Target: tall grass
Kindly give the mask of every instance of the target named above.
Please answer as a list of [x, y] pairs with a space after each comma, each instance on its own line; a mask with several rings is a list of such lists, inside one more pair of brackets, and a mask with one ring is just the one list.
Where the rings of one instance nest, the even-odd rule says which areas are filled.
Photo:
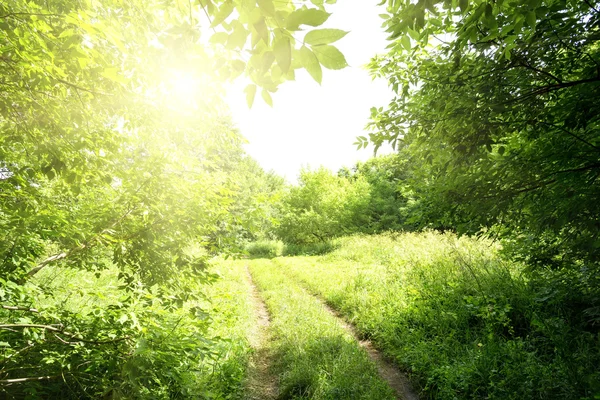
[[207, 398], [214, 399], [244, 399], [244, 384], [247, 377], [248, 361], [252, 351], [249, 338], [252, 327], [255, 323], [253, 307], [249, 297], [251, 288], [245, 276], [245, 270], [241, 265], [219, 260], [212, 271], [219, 275], [215, 283], [206, 289], [206, 301], [202, 306], [206, 308], [211, 320], [207, 336], [216, 341], [215, 357], [206, 358], [203, 363], [199, 375], [202, 385], [209, 390]]
[[357, 236], [338, 239], [338, 249], [321, 257], [278, 258], [274, 260], [284, 272], [304, 283], [312, 291], [319, 294], [356, 324], [359, 329], [412, 374], [419, 383], [425, 397], [441, 399], [464, 398], [528, 399], [600, 399], [600, 346], [598, 333], [571, 323], [559, 309], [546, 308], [542, 295], [523, 274], [521, 265], [507, 263], [499, 258], [497, 245], [490, 241], [456, 237], [452, 235], [427, 232], [395, 235]]
[[279, 374], [280, 390], [278, 399], [323, 399], [350, 400], [358, 399], [373, 400], [394, 398], [392, 391], [379, 377], [376, 368], [367, 355], [350, 334], [345, 331], [336, 319], [325, 310], [322, 304], [279, 271], [273, 263], [267, 260], [254, 260], [249, 263], [252, 273], [270, 312], [272, 317], [272, 327], [274, 334], [277, 363], [275, 367]]
[[284, 244], [280, 241], [270, 240], [259, 240], [261, 241], [251, 242], [245, 246], [245, 250], [251, 258], [271, 258], [283, 255]]

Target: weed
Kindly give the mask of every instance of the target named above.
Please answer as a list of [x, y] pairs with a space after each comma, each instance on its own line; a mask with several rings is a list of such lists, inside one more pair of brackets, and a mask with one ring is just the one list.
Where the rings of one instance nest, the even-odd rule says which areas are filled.
[[547, 306], [538, 287], [522, 274], [523, 266], [506, 262], [498, 256], [498, 245], [493, 242], [430, 232], [394, 235], [356, 236], [336, 239], [337, 250], [319, 257], [278, 258], [273, 261], [284, 271], [297, 279], [340, 311], [400, 365], [407, 369], [418, 382], [427, 398], [491, 398], [502, 399], [553, 398], [568, 399], [591, 398], [600, 393], [600, 374], [596, 366], [600, 364], [600, 344], [597, 332], [591, 332], [588, 326], [573, 320], [564, 305]]
[[325, 310], [320, 302], [303, 290], [298, 285], [281, 273], [272, 262], [264, 260], [253, 260], [249, 265], [272, 316], [272, 327], [274, 331], [277, 362], [275, 366], [280, 376], [280, 399], [291, 399], [308, 398], [317, 400], [324, 399], [365, 399], [373, 400], [394, 398], [390, 388], [379, 378], [377, 371], [365, 352], [351, 336], [341, 327], [338, 321]]

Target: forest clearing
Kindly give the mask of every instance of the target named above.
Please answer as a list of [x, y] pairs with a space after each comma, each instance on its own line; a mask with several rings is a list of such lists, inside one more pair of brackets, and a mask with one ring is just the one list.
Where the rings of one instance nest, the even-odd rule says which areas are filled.
[[[380, 5], [344, 0], [244, 0], [0, 0], [0, 399], [276, 399], [534, 399], [599, 400], [600, 394], [600, 0], [383, 0]], [[384, 81], [386, 91], [364, 115], [363, 127], [349, 126], [370, 90], [355, 77]], [[361, 30], [372, 15], [383, 38], [380, 54], [375, 54], [371, 33]], [[334, 164], [346, 144], [355, 152], [368, 147], [370, 157]], [[244, 125], [229, 96], [236, 93], [257, 122]], [[300, 159], [293, 179], [267, 164]], [[321, 154], [321, 167], [303, 163], [315, 154]], [[369, 57], [358, 65], [350, 65], [361, 50]], [[245, 136], [263, 139], [259, 152]], [[294, 114], [283, 113], [278, 101], [286, 102]], [[353, 17], [335, 18], [353, 7]], [[268, 127], [274, 128], [278, 139], [267, 136]]]

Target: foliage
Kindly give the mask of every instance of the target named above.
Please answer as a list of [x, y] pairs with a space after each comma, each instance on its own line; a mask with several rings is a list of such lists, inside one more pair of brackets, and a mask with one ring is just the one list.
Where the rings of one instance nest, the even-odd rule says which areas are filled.
[[245, 250], [251, 258], [270, 258], [280, 256], [283, 254], [284, 248], [284, 244], [280, 241], [269, 241], [263, 240], [249, 243], [246, 245]]
[[359, 162], [351, 170], [341, 169], [337, 175], [347, 176], [352, 179], [364, 179], [368, 184], [368, 201], [361, 212], [368, 222], [361, 227], [361, 232], [371, 233], [384, 231], [410, 229], [411, 224], [408, 218], [412, 218], [412, 208], [413, 198], [408, 180], [409, 173], [408, 160], [400, 154], [389, 154], [389, 155], [373, 157], [365, 162]]
[[[304, 284], [355, 323], [359, 330], [410, 372], [420, 385], [425, 398], [493, 398], [512, 399], [535, 398], [594, 398], [600, 394], [598, 368], [600, 344], [597, 333], [565, 302], [573, 292], [552, 293], [556, 286], [549, 284], [548, 276], [538, 280], [527, 279], [522, 273], [522, 265], [504, 262], [497, 254], [498, 246], [490, 241], [430, 232], [367, 236], [355, 236], [338, 239], [339, 248], [325, 256], [311, 257], [277, 258], [273, 260], [283, 271]], [[554, 280], [570, 278], [550, 272]]]
[[[218, 64], [208, 47], [197, 41], [201, 29], [193, 26], [197, 14], [162, 1], [127, 1], [80, 2], [68, 1], [20, 1], [0, 4], [0, 63], [3, 72], [0, 105], [0, 292], [1, 391], [7, 396], [79, 398], [111, 395], [132, 398], [200, 397], [205, 394], [194, 369], [201, 359], [213, 357], [216, 345], [206, 338], [209, 321], [194, 303], [202, 300], [200, 286], [213, 280], [207, 269], [208, 253], [231, 247], [238, 238], [238, 225], [229, 223], [234, 205], [239, 214], [245, 210], [234, 178], [251, 163], [243, 156], [242, 139], [233, 128], [219, 97], [219, 87], [210, 70]], [[183, 98], [176, 91], [178, 74], [186, 72], [197, 86]], [[249, 236], [258, 225], [249, 213], [241, 223]], [[71, 296], [81, 298], [80, 308], [73, 305]], [[41, 279], [51, 271], [53, 279]], [[218, 26], [234, 23], [229, 19]]]
[[[248, 300], [248, 287], [242, 275], [236, 270], [211, 268], [221, 277], [208, 287], [192, 274], [182, 274], [181, 284], [186, 283], [190, 292], [204, 295], [195, 301], [191, 295], [180, 307], [168, 304], [156, 286], [149, 291], [139, 289], [129, 295], [134, 299], [125, 302], [118, 275], [119, 271], [114, 267], [95, 273], [52, 266], [37, 274], [34, 280], [50, 294], [38, 293], [36, 301], [42, 305], [38, 313], [48, 315], [51, 310], [59, 309], [61, 321], [75, 327], [102, 329], [107, 335], [106, 344], [97, 343], [93, 346], [77, 340], [72, 334], [77, 332], [39, 331], [23, 328], [27, 332], [2, 336], [14, 345], [20, 340], [27, 340], [26, 350], [21, 353], [12, 352], [10, 347], [3, 347], [3, 373], [12, 368], [33, 369], [53, 377], [49, 382], [31, 382], [27, 386], [3, 383], [3, 391], [7, 398], [20, 397], [27, 394], [28, 398], [50, 397], [57, 398], [96, 398], [101, 396], [120, 398], [203, 398], [220, 399], [239, 398], [243, 386], [249, 349], [247, 334], [252, 323], [251, 307]], [[51, 375], [62, 363], [64, 368], [58, 376]], [[18, 323], [27, 322], [23, 316]], [[58, 379], [63, 384], [52, 384]]]
[[368, 358], [366, 353], [351, 336], [340, 327], [339, 322], [323, 308], [322, 304], [285, 275], [270, 260], [251, 260], [248, 264], [272, 317], [272, 327], [276, 338], [275, 347], [277, 358], [276, 368], [279, 376], [279, 399], [298, 399], [302, 398], [321, 399], [394, 399], [391, 389], [380, 379], [376, 368]]
[[280, 223], [276, 230], [277, 236], [287, 243], [298, 244], [306, 244], [325, 241], [331, 238], [356, 231], [362, 226], [365, 220], [361, 212], [367, 200], [368, 192], [368, 187], [365, 179], [358, 178], [352, 182], [345, 178], [333, 174], [325, 168], [321, 168], [315, 171], [305, 170], [301, 171], [298, 186], [291, 187], [287, 194], [283, 197], [280, 215]]
[[533, 235], [554, 235], [555, 239], [548, 245], [572, 264], [575, 259], [597, 264], [598, 230], [597, 218], [598, 186], [598, 101], [600, 79], [598, 75], [599, 49], [597, 44], [599, 15], [597, 2], [556, 0], [538, 1], [427, 1], [416, 4], [390, 0], [385, 24], [392, 40], [390, 52], [371, 63], [372, 73], [386, 77], [397, 95], [386, 110], [374, 110], [371, 139], [377, 145], [385, 141], [396, 142], [415, 167], [415, 189], [422, 200], [422, 214], [439, 225], [452, 226], [462, 232], [471, 232], [500, 223], [507, 228], [498, 233]]
[[334, 250], [336, 247], [330, 239], [329, 241], [312, 243], [300, 244], [295, 244], [291, 243], [285, 244], [283, 250], [282, 255], [285, 256], [308, 255], [321, 255], [326, 254]]
[[402, 154], [392, 154], [384, 156], [374, 157], [363, 163], [359, 162], [353, 168], [341, 168], [336, 175], [323, 168], [314, 171], [306, 170], [301, 172], [298, 185], [291, 188], [281, 200], [281, 210], [279, 214], [279, 224], [276, 228], [277, 235], [286, 242], [287, 254], [322, 254], [309, 249], [313, 244], [325, 243], [330, 239], [341, 235], [360, 232], [365, 233], [412, 229], [418, 225], [415, 210], [416, 200], [409, 180], [410, 172], [407, 158]]
[[[598, 222], [599, 180], [599, 144], [600, 49], [598, 45], [600, 6], [597, 1], [543, 0], [536, 1], [438, 0], [414, 2], [389, 0], [384, 25], [390, 34], [390, 52], [370, 63], [372, 72], [387, 79], [396, 96], [386, 109], [373, 110], [370, 139], [377, 146], [386, 141], [394, 143], [410, 165], [409, 183], [415, 198], [411, 219], [420, 227], [426, 226], [463, 233], [484, 233], [504, 239], [505, 253], [516, 260], [524, 261], [532, 271], [530, 277], [557, 295], [543, 298], [550, 304], [559, 298], [568, 299], [566, 305], [592, 328], [599, 317], [600, 226]], [[367, 138], [363, 138], [358, 145], [366, 145]]]
[[[304, 36], [303, 41], [293, 36], [307, 27], [320, 27], [330, 16], [324, 5], [334, 4], [337, 0], [315, 0], [298, 2], [266, 0], [251, 1], [243, 0], [199, 0], [200, 7], [208, 18], [210, 25], [214, 30], [209, 40], [216, 46], [217, 55], [214, 62], [223, 78], [236, 77], [243, 73], [253, 81], [245, 89], [248, 105], [252, 107], [258, 86], [262, 88], [261, 96], [266, 103], [272, 104], [271, 94], [277, 90], [278, 85], [287, 80], [294, 80], [296, 68], [304, 68], [320, 84], [322, 79], [322, 67], [334, 70], [344, 68], [347, 64], [343, 54], [332, 44], [344, 37], [347, 32], [336, 29], [311, 29]], [[192, 29], [191, 22], [186, 29]], [[228, 54], [227, 58], [218, 54]]]
[[201, 381], [200, 386], [208, 387], [207, 398], [216, 399], [239, 399], [244, 398], [244, 389], [247, 376], [248, 362], [251, 352], [249, 335], [256, 323], [250, 299], [251, 288], [246, 278], [245, 268], [239, 264], [233, 265], [229, 262], [220, 259], [215, 261], [215, 266], [211, 271], [218, 275], [219, 279], [205, 289], [207, 302], [202, 307], [207, 310], [210, 319], [210, 323], [207, 336], [216, 341], [217, 345], [215, 349], [216, 357], [208, 357], [202, 361], [202, 367], [198, 377]]
[[265, 172], [252, 157], [245, 156], [236, 163], [232, 163], [231, 175], [228, 180], [233, 194], [233, 201], [228, 211], [228, 218], [220, 222], [220, 229], [215, 235], [222, 240], [227, 237], [232, 237], [234, 245], [247, 241], [267, 240], [273, 238], [275, 227], [278, 223], [278, 205], [284, 190], [284, 179], [271, 172]]

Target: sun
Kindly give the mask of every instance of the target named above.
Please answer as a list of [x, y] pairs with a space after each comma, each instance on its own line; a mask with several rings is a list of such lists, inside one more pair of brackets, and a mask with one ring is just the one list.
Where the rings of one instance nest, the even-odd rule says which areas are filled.
[[193, 100], [199, 93], [201, 85], [200, 79], [193, 73], [189, 71], [173, 69], [169, 71], [166, 83], [166, 89], [170, 95], [176, 98], [180, 101], [184, 101], [184, 102]]

